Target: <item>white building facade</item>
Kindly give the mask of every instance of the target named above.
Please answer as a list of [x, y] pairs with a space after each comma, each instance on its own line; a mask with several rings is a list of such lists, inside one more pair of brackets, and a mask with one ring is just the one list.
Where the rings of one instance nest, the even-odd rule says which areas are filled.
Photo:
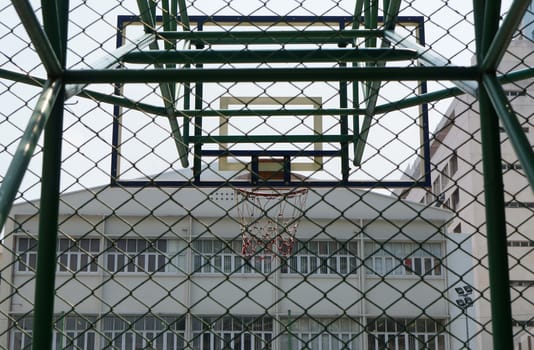
[[[234, 192], [231, 188], [133, 189], [104, 187], [62, 195], [61, 201], [56, 288], [54, 343], [70, 349], [224, 349], [383, 349], [462, 349], [466, 322], [454, 304], [455, 288], [466, 283], [469, 261], [460, 243], [447, 240], [445, 226], [450, 217], [449, 211], [373, 193], [346, 189], [309, 190], [305, 218], [301, 219], [293, 252], [287, 259], [259, 256], [246, 259], [241, 256], [241, 228], [236, 217]], [[26, 349], [31, 343], [37, 240], [37, 203], [15, 205], [5, 236], [0, 291], [1, 329], [9, 330], [0, 334], [1, 348]], [[459, 265], [452, 272], [448, 263]]]

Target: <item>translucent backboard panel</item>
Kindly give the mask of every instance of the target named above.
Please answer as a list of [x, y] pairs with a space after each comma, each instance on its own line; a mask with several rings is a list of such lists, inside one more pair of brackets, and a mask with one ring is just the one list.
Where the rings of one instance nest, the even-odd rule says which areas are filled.
[[[427, 185], [428, 119], [425, 105], [419, 105], [398, 109], [394, 103], [425, 93], [425, 82], [378, 82], [378, 95], [373, 97], [370, 81], [332, 81], [301, 78], [296, 81], [286, 81], [279, 77], [251, 82], [236, 75], [236, 82], [230, 78], [220, 82], [206, 81], [166, 84], [126, 84], [116, 89], [129, 99], [153, 106], [161, 106], [158, 111], [121, 108], [115, 108], [114, 153], [112, 164], [112, 183], [127, 185], [163, 184], [171, 186], [185, 184], [210, 185], [235, 182], [240, 185], [259, 159], [285, 158], [288, 172], [312, 186], [328, 186], [341, 183], [348, 186], [378, 187]], [[348, 47], [366, 54], [381, 47], [380, 39], [373, 44], [360, 37], [349, 41], [318, 37], [307, 40], [280, 35], [281, 31], [309, 30], [312, 34], [350, 26], [351, 17], [298, 17], [281, 19], [272, 17], [191, 17], [191, 28], [201, 33], [248, 33], [261, 31], [265, 37], [253, 38], [236, 34], [213, 39], [177, 40], [173, 44], [187, 58], [181, 63], [159, 63], [159, 68], [174, 67], [189, 70], [257, 69], [302, 68], [358, 67], [384, 64], [391, 67], [415, 65], [411, 60], [399, 59], [385, 62], [379, 57], [356, 61], [328, 56], [338, 54], [336, 50]], [[119, 22], [122, 26], [119, 43], [140, 35], [142, 27], [135, 17], [120, 17]], [[422, 18], [407, 18], [401, 21], [405, 27], [401, 31], [415, 31], [417, 37], [423, 37]], [[407, 181], [401, 179], [408, 164], [421, 163], [421, 174]], [[126, 68], [153, 67], [150, 63], [126, 62]], [[310, 52], [319, 51], [325, 56], [310, 58]], [[165, 88], [172, 90], [172, 102], [168, 98]], [[180, 156], [180, 148], [186, 151], [186, 155]]]

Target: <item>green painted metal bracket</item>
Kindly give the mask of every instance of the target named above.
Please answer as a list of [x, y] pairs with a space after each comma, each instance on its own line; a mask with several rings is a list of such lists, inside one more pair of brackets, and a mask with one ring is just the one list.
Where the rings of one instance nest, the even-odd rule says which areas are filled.
[[504, 55], [509, 44], [512, 39], [513, 35], [516, 31], [518, 26], [521, 22], [528, 7], [530, 2], [523, 0], [515, 0], [512, 4], [508, 13], [504, 19], [493, 40], [489, 49], [480, 66], [482, 72], [489, 70], [496, 71], [498, 65]]
[[[170, 87], [170, 81], [166, 82], [161, 81], [159, 85], [163, 101], [168, 117], [172, 136], [174, 140], [181, 163], [183, 167], [189, 167], [188, 156], [188, 148], [184, 141], [180, 132], [179, 124], [175, 116], [175, 96], [176, 90]], [[150, 0], [137, 0], [138, 8], [139, 6], [140, 15], [144, 23], [145, 31], [149, 32], [155, 30], [155, 13], [147, 1], [152, 1]], [[153, 41], [149, 46], [151, 50], [157, 50], [159, 49], [157, 41]], [[154, 64], [157, 70], [163, 68], [162, 64], [158, 63]]]
[[[440, 67], [444, 68], [450, 66], [448, 61], [436, 55], [431, 53], [429, 49], [408, 40], [409, 39], [393, 31], [387, 30], [385, 32], [385, 37], [393, 43], [402, 47], [416, 49], [419, 53], [419, 61], [427, 66]], [[473, 80], [469, 78], [465, 79], [457, 79], [454, 77], [450, 77], [452, 82], [466, 93], [472, 96], [477, 97], [477, 83], [465, 81], [466, 80]]]
[[[129, 42], [126, 44], [118, 48], [107, 56], [100, 59], [92, 64], [91, 65], [92, 69], [103, 69], [115, 66], [121, 61], [122, 57], [131, 52], [139, 50], [146, 47], [152, 43], [155, 42], [156, 38], [155, 34], [144, 34], [137, 39]], [[82, 84], [70, 85], [66, 87], [65, 98], [67, 99], [80, 93], [89, 83], [80, 82]]]
[[[353, 164], [360, 167], [372, 120], [372, 119], [376, 112], [375, 110], [378, 98], [381, 81], [373, 81], [371, 82], [367, 82], [366, 87], [367, 87], [365, 95], [366, 101], [366, 111], [357, 141], [354, 145], [354, 157]], [[385, 17], [384, 24], [384, 28], [388, 30], [393, 30], [395, 26], [395, 21], [398, 15], [400, 8], [401, 0], [393, 0], [387, 4], [389, 4]], [[383, 39], [381, 45], [382, 49], [388, 48], [391, 45], [389, 41]], [[381, 61], [374, 64], [377, 67], [385, 67], [386, 63], [385, 61]], [[375, 19], [369, 23], [375, 27], [377, 24]], [[372, 45], [376, 45], [376, 40], [369, 43]], [[378, 7], [378, 1], [376, 0], [374, 6]], [[376, 16], [372, 16], [373, 18], [377, 16], [376, 12]]]
[[144, 63], [148, 64], [163, 63], [194, 64], [225, 63], [229, 62], [234, 63], [258, 63], [267, 62], [272, 63], [283, 62], [281, 63], [292, 62], [298, 63], [307, 62], [340, 62], [363, 61], [380, 61], [385, 60], [389, 61], [406, 60], [414, 59], [418, 57], [418, 53], [414, 50], [410, 49], [392, 49], [378, 48], [344, 49], [324, 49], [318, 50], [314, 49], [278, 50], [256, 50], [252, 51], [232, 50], [198, 50], [133, 52], [124, 56], [123, 61], [131, 63]]
[[278, 142], [283, 143], [316, 143], [320, 142], [324, 143], [331, 142], [333, 143], [348, 142], [353, 139], [351, 135], [337, 135], [311, 134], [309, 135], [246, 135], [244, 136], [228, 135], [194, 136], [190, 136], [191, 141], [195, 143], [213, 143], [217, 144], [222, 143], [274, 143]]
[[30, 3], [26, 0], [12, 0], [12, 3], [35, 49], [49, 76], [53, 78], [60, 77], [63, 71], [59, 60], [46, 33], [42, 29], [40, 24]]
[[268, 82], [277, 81], [336, 81], [359, 80], [415, 81], [424, 80], [475, 80], [479, 78], [479, 71], [477, 67], [459, 67], [455, 66], [441, 67], [426, 67], [357, 67], [335, 68], [280, 68], [258, 69], [250, 68], [218, 69], [156, 69], [152, 70], [142, 69], [116, 70], [69, 70], [64, 73], [64, 80], [68, 83], [128, 83], [161, 82], [239, 82], [264, 81]]
[[187, 32], [158, 32], [158, 37], [165, 39], [188, 40], [195, 44], [217, 45], [250, 44], [316, 44], [341, 43], [350, 44], [358, 37], [383, 37], [383, 30], [352, 30], [320, 30], [292, 31], [249, 31], [217, 32], [213, 31]]
[[[178, 0], [178, 6], [180, 14], [180, 19], [182, 23], [182, 27], [184, 31], [190, 31], [190, 23], [189, 18], [187, 12], [187, 8], [185, 0]], [[176, 2], [176, 0], [172, 1]]]
[[4, 225], [21, 183], [36, 146], [49, 117], [62, 85], [60, 80], [51, 81], [47, 81], [45, 85], [30, 119], [3, 180], [0, 189], [0, 231]]
[[534, 153], [530, 144], [515, 114], [511, 105], [505, 95], [503, 90], [496, 77], [488, 74], [485, 74], [482, 81], [487, 91], [494, 108], [502, 123], [508, 135], [519, 160], [529, 180], [531, 188], [534, 188]]
[[354, 12], [353, 17], [352, 29], [356, 30], [360, 27], [361, 23], [362, 12], [363, 8], [364, 0], [356, 0], [355, 4], [355, 8]]

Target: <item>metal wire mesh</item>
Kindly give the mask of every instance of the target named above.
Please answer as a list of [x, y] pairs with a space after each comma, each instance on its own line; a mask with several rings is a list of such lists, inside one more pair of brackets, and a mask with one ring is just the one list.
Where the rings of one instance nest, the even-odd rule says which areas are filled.
[[[529, 349], [534, 343], [534, 180], [533, 69], [534, 63], [533, 4], [526, 1], [504, 1], [501, 8], [490, 1], [237, 1], [142, 0], [134, 1], [26, 1], [0, 2], [0, 230], [0, 349], [397, 349]], [[273, 191], [306, 188], [307, 196], [299, 223], [290, 255], [260, 249], [243, 255], [242, 233], [246, 225], [240, 218], [238, 188], [253, 191], [260, 187]]]

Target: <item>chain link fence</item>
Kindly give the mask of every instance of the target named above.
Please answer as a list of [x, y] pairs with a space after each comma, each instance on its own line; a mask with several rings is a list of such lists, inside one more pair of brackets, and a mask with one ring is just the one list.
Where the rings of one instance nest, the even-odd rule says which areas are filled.
[[534, 344], [534, 125], [533, 120], [534, 5], [524, 0], [497, 2], [366, 0], [344, 1], [242, 1], [138, 0], [108, 1], [0, 1], [0, 215], [0, 349], [342, 349], [379, 350], [530, 349]]

